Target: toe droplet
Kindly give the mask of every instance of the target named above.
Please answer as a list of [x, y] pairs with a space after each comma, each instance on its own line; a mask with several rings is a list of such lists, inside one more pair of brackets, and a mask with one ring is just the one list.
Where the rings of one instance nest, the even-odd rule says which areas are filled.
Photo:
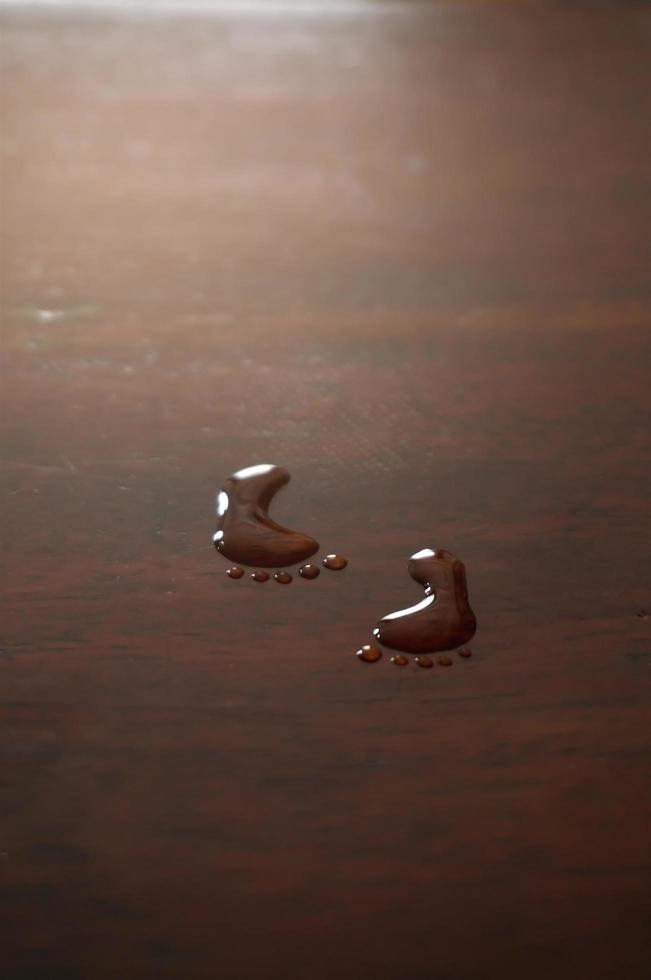
[[452, 666], [453, 662], [449, 656], [445, 655], [437, 656], [437, 663], [441, 666], [447, 667]]
[[302, 566], [299, 570], [299, 575], [303, 578], [307, 580], [312, 580], [318, 577], [320, 573], [320, 570], [318, 566], [311, 563], [309, 563]]
[[269, 506], [278, 491], [290, 481], [290, 473], [282, 467], [270, 464], [256, 464], [237, 471], [224, 482], [218, 492], [216, 502], [217, 529], [213, 537], [214, 545], [221, 554], [232, 561], [255, 567], [284, 567], [306, 560], [318, 550], [318, 542], [308, 535], [282, 526], [273, 520], [269, 514]]
[[262, 570], [258, 570], [251, 573], [251, 577], [254, 581], [259, 582], [264, 582], [268, 581], [269, 577], [268, 573]]
[[421, 668], [429, 669], [433, 667], [433, 660], [429, 656], [425, 655], [415, 657], [415, 661]]
[[288, 584], [292, 582], [293, 578], [291, 574], [285, 571], [277, 571], [274, 575], [274, 580], [280, 584]]
[[470, 648], [464, 647], [458, 650], [458, 655], [463, 658], [469, 658], [472, 656], [472, 652]]
[[359, 659], [365, 662], [372, 663], [377, 661], [382, 657], [382, 653], [380, 649], [371, 645], [365, 645], [359, 649], [356, 654]]
[[348, 565], [347, 559], [342, 556], [335, 554], [329, 554], [324, 557], [322, 563], [325, 567], [331, 570], [343, 570]]
[[240, 579], [244, 574], [244, 569], [238, 566], [234, 566], [226, 569], [226, 575], [233, 579]]
[[408, 665], [408, 658], [401, 654], [399, 654], [391, 657], [391, 661], [394, 665], [402, 667]]

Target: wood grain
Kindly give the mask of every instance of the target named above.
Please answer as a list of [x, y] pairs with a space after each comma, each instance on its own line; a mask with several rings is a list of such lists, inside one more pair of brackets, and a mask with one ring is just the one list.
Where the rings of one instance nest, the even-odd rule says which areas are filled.
[[[3, 975], [8, 980], [258, 980], [434, 980], [643, 978], [649, 954], [649, 669], [651, 662], [649, 567], [650, 403], [648, 127], [651, 97], [650, 20], [644, 4], [433, 4], [338, 12], [184, 16], [3, 12], [2, 192], [4, 601], [0, 671], [2, 714], [1, 922]], [[284, 586], [228, 580], [211, 544], [216, 487], [233, 470], [257, 462], [278, 462], [294, 474], [271, 513], [350, 560], [346, 571]], [[440, 546], [462, 557], [479, 626], [471, 659], [429, 671], [358, 662], [355, 654], [381, 616], [419, 598], [405, 563], [416, 549]]]

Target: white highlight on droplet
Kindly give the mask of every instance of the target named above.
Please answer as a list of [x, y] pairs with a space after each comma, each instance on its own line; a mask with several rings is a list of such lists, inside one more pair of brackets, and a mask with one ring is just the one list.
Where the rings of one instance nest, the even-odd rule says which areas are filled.
[[240, 470], [233, 474], [233, 479], [243, 479], [264, 474], [269, 472], [276, 467], [272, 464], [257, 464]]
[[217, 496], [217, 509], [216, 507], [217, 516], [223, 516], [226, 512], [229, 506], [229, 499], [228, 495], [224, 490], [220, 490]]
[[429, 557], [435, 557], [435, 553], [432, 549], [426, 548], [410, 556], [410, 560], [411, 560]]
[[416, 605], [388, 614], [383, 617], [383, 620], [391, 620], [408, 616], [424, 609], [436, 601], [436, 595], [429, 595]]

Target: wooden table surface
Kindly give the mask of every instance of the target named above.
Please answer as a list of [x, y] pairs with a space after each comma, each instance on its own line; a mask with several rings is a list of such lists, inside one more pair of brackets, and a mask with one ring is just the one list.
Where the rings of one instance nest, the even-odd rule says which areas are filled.
[[[1, 655], [0, 931], [4, 980], [493, 980], [642, 980], [650, 955], [650, 669], [651, 663], [649, 150], [651, 14], [643, 4], [462, 3], [258, 5], [193, 14], [5, 8], [2, 13], [3, 545], [5, 573]], [[272, 513], [350, 559], [346, 571], [287, 586], [228, 580], [212, 544], [215, 490], [232, 471], [260, 461], [281, 464], [294, 474]], [[359, 663], [354, 654], [381, 616], [420, 597], [405, 568], [411, 552], [440, 545], [461, 555], [479, 624], [471, 660], [432, 670]]]

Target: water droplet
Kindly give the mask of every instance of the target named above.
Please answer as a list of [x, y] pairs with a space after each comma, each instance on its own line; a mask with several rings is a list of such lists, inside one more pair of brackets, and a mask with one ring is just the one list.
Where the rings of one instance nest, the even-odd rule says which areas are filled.
[[475, 634], [476, 620], [468, 600], [465, 566], [456, 556], [443, 549], [424, 549], [411, 556], [408, 565], [408, 571], [412, 578], [424, 588], [425, 597], [415, 605], [389, 614], [380, 620], [373, 633], [377, 640], [390, 648], [413, 653], [433, 652], [455, 648], [465, 643]]
[[420, 655], [415, 658], [415, 662], [422, 668], [429, 669], [433, 667], [433, 660], [429, 656], [425, 655]]
[[238, 566], [233, 566], [226, 570], [226, 574], [227, 576], [233, 579], [240, 579], [244, 574], [244, 569]]
[[274, 580], [280, 584], [288, 584], [292, 582], [293, 578], [291, 574], [285, 571], [276, 571], [274, 575]]
[[643, 610], [638, 611], [637, 616], [642, 619], [646, 619], [650, 617], [651, 615], [647, 610], [643, 609]]
[[458, 655], [463, 658], [469, 658], [472, 656], [472, 652], [468, 647], [463, 647], [458, 650]]
[[310, 580], [317, 578], [320, 574], [320, 570], [318, 566], [310, 563], [304, 565], [299, 569], [299, 573], [301, 577], [305, 579]]
[[339, 555], [333, 554], [329, 554], [324, 557], [322, 563], [325, 567], [331, 570], [343, 570], [348, 565], [347, 559]]
[[441, 666], [447, 667], [452, 666], [453, 662], [449, 656], [445, 655], [437, 656], [437, 663]]
[[356, 656], [361, 660], [365, 662], [372, 663], [377, 661], [382, 658], [382, 653], [380, 649], [371, 645], [364, 645], [356, 652]]
[[391, 662], [397, 666], [405, 666], [409, 663], [408, 658], [401, 654], [399, 654], [391, 657]]
[[269, 574], [262, 570], [257, 570], [252, 572], [250, 576], [254, 581], [259, 582], [265, 582], [269, 580]]
[[217, 529], [213, 537], [213, 541], [218, 551], [231, 560], [254, 566], [268, 567], [289, 565], [305, 560], [318, 550], [318, 542], [309, 536], [277, 524], [268, 514], [269, 505], [280, 488], [289, 482], [290, 474], [284, 468], [269, 464], [258, 464], [238, 471], [226, 480], [217, 495]]

